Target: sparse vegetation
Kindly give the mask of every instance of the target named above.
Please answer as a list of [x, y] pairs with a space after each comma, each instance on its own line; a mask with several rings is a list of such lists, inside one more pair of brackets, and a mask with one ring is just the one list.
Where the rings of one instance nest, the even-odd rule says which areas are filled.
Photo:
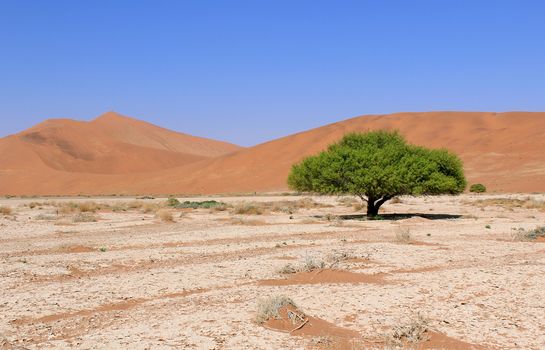
[[234, 214], [249, 215], [261, 215], [265, 212], [264, 211], [262, 206], [258, 204], [253, 202], [251, 203], [241, 202], [243, 203], [239, 203], [234, 207], [233, 212]]
[[258, 300], [257, 310], [256, 321], [259, 325], [263, 323], [270, 319], [277, 319], [280, 317], [279, 312], [280, 309], [285, 306], [291, 306], [296, 307], [296, 304], [289, 298], [285, 296], [274, 296]]
[[396, 325], [391, 333], [386, 336], [386, 342], [391, 346], [402, 347], [406, 346], [410, 344], [416, 344], [428, 340], [427, 332], [428, 330], [428, 321], [421, 316], [422, 315], [418, 315], [412, 319], [408, 322], [400, 325]]
[[13, 213], [13, 209], [12, 211], [11, 207], [5, 206], [0, 206], [0, 214], [5, 216], [10, 215]]
[[57, 219], [58, 218], [56, 215], [46, 214], [40, 214], [34, 217], [35, 220], [44, 221], [52, 221]]
[[329, 146], [327, 150], [315, 156], [308, 157], [293, 167], [288, 179], [288, 184], [292, 189], [303, 192], [311, 192], [325, 194], [349, 194], [359, 197], [367, 206], [367, 216], [372, 217], [378, 215], [379, 208], [388, 200], [401, 195], [423, 195], [456, 194], [462, 193], [466, 186], [462, 163], [457, 156], [444, 149], [428, 149], [407, 144], [404, 138], [397, 132], [375, 131], [362, 134], [354, 133], [346, 135], [340, 142]]
[[101, 252], [106, 252], [107, 250], [107, 248], [105, 247], [100, 247], [99, 250]]
[[310, 198], [303, 198], [295, 201], [286, 201], [288, 200], [265, 202], [241, 202], [236, 204], [233, 209], [233, 214], [254, 215], [261, 215], [270, 212], [275, 212], [279, 213], [292, 214], [301, 209], [306, 209], [330, 207], [332, 206], [317, 202]]
[[166, 202], [166, 206], [171, 207], [175, 207], [181, 204], [179, 200], [173, 197], [169, 197]]
[[157, 218], [164, 222], [174, 222], [174, 220], [172, 212], [166, 209], [158, 209], [155, 214], [156, 218]]
[[483, 208], [489, 206], [495, 206], [504, 208], [509, 209], [519, 208], [528, 209], [537, 209], [543, 211], [545, 210], [545, 201], [539, 200], [534, 199], [530, 197], [527, 197], [523, 199], [511, 198], [490, 198], [473, 201], [467, 201], [463, 203], [477, 206]]
[[86, 212], [82, 212], [84, 213], [79, 213], [75, 214], [72, 218], [72, 221], [75, 223], [86, 222], [94, 222], [98, 221], [98, 217], [92, 213]]
[[472, 184], [469, 190], [470, 192], [475, 193], [482, 193], [486, 192], [486, 188], [483, 184], [479, 183], [475, 184]]
[[186, 201], [182, 203], [178, 202], [178, 204], [176, 205], [169, 205], [176, 208], [182, 208], [199, 209], [203, 208], [205, 209], [209, 209], [221, 206], [226, 206], [226, 204], [222, 202], [220, 202], [213, 200], [209, 200], [205, 201]]
[[491, 225], [488, 224], [486, 225], [485, 226], [486, 229], [491, 229]]
[[545, 238], [545, 226], [540, 226], [530, 230], [519, 229], [515, 234], [515, 238], [522, 241], [533, 241], [538, 239], [539, 238]]
[[412, 238], [409, 227], [399, 227], [396, 232], [395, 235], [395, 241], [399, 243], [403, 243], [406, 244], [412, 242]]

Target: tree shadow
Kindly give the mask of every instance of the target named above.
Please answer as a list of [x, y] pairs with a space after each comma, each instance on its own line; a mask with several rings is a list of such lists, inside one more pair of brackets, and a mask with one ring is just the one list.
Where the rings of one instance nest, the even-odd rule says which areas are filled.
[[364, 220], [362, 221], [371, 220], [369, 221], [378, 220], [389, 220], [394, 221], [412, 218], [413, 217], [419, 217], [430, 220], [458, 219], [463, 218], [463, 215], [453, 214], [441, 214], [419, 213], [384, 213], [386, 214], [381, 214], [373, 218], [369, 218], [364, 214], [359, 214], [339, 215], [338, 218], [345, 220]]

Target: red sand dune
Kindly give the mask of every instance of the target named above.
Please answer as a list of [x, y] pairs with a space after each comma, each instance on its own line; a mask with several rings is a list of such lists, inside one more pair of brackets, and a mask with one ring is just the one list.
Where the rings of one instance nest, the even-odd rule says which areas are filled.
[[456, 153], [463, 159], [469, 183], [483, 182], [490, 191], [509, 192], [545, 192], [545, 113], [513, 112], [503, 113], [456, 112], [428, 112], [362, 116], [285, 137], [245, 149], [229, 144], [173, 132], [110, 112], [90, 122], [77, 122], [69, 120], [54, 120], [45, 122], [19, 134], [0, 139], [0, 194], [58, 194], [157, 194], [180, 193], [196, 194], [283, 191], [287, 189], [286, 178], [292, 164], [309, 155], [324, 149], [348, 132], [382, 129], [397, 129], [412, 143], [430, 147], [445, 147]]

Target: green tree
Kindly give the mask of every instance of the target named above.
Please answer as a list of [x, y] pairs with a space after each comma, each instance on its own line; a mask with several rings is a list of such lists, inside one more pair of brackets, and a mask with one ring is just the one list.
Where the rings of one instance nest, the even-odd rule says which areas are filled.
[[444, 149], [430, 149], [408, 144], [402, 136], [396, 132], [382, 131], [346, 134], [340, 142], [331, 145], [324, 151], [317, 155], [309, 157], [294, 165], [288, 178], [288, 186], [296, 191], [324, 194], [349, 194], [357, 196], [367, 204], [367, 216], [372, 217], [377, 215], [381, 205], [393, 197], [403, 195], [425, 195], [458, 194], [464, 191], [466, 184], [461, 160], [455, 155]]

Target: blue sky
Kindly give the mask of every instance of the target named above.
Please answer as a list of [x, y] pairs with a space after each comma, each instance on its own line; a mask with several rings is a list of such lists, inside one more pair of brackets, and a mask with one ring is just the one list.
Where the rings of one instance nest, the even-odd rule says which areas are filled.
[[504, 111], [512, 110], [545, 111], [545, 0], [421, 0], [330, 1], [312, 0], [230, 1], [104, 0], [34, 0], [0, 0], [0, 137], [20, 131], [44, 119], [62, 117], [89, 120], [102, 113], [111, 110], [179, 131], [228, 141], [247, 146], [358, 115], [407, 111], [453, 110]]

